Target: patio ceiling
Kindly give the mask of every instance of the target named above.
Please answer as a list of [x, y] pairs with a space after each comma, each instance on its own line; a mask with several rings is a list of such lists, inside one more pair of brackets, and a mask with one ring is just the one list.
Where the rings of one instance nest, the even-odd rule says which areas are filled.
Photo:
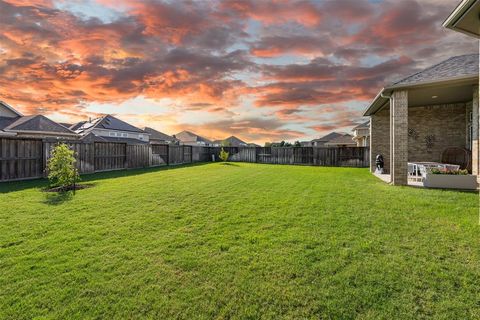
[[454, 86], [450, 85], [441, 85], [422, 87], [413, 88], [409, 90], [408, 101], [410, 107], [421, 106], [444, 104], [464, 102], [472, 101], [473, 97], [473, 87], [474, 83], [465, 83], [463, 84], [458, 84]]
[[[478, 77], [474, 78], [452, 81], [448, 81], [433, 83], [427, 83], [423, 85], [418, 85], [410, 87], [399, 88], [397, 89], [407, 89], [409, 93], [408, 98], [409, 107], [434, 105], [454, 103], [467, 102], [473, 100], [473, 87], [478, 84]], [[389, 105], [389, 100], [387, 97], [392, 94], [393, 90], [397, 88], [384, 88], [377, 96], [371, 106], [365, 111], [364, 116], [369, 116]]]

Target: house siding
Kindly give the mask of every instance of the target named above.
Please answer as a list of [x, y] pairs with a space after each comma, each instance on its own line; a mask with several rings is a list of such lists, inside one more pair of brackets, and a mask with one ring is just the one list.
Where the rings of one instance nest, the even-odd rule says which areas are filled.
[[0, 106], [0, 117], [14, 118], [19, 116], [18, 115], [12, 111], [6, 108], [1, 105]]
[[[145, 133], [135, 133], [126, 131], [115, 130], [99, 129], [93, 129], [92, 132], [93, 133], [98, 136], [107, 137], [111, 137], [110, 132], [124, 133], [128, 135], [127, 136], [122, 138], [127, 138], [134, 139], [146, 142], [149, 142], [149, 135]], [[140, 134], [144, 135], [144, 140], [139, 139]]]

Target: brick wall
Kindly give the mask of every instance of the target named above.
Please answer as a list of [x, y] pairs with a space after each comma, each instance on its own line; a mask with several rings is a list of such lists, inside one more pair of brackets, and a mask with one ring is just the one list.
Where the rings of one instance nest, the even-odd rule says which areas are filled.
[[408, 146], [408, 161], [441, 161], [442, 152], [449, 146], [465, 147], [466, 143], [467, 121], [467, 104], [463, 103], [457, 104], [439, 105], [419, 107], [410, 107], [408, 111], [409, 122], [408, 125], [409, 129]]
[[375, 158], [377, 154], [381, 154], [384, 158], [385, 164], [384, 168], [386, 173], [389, 173], [390, 163], [390, 119], [389, 105], [387, 104], [383, 109], [377, 112], [371, 116], [370, 148], [371, 154], [371, 171], [374, 172], [375, 170]]

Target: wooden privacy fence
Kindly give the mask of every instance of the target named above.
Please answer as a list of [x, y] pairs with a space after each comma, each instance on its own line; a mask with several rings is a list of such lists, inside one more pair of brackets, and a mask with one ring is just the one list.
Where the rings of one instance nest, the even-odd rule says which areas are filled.
[[42, 177], [44, 169], [43, 160], [43, 146], [41, 140], [28, 140], [20, 139], [2, 138], [0, 141], [0, 181], [17, 180]]
[[[331, 147], [327, 148], [319, 147], [230, 147], [224, 147], [225, 151], [229, 152], [229, 161], [274, 164], [308, 165], [327, 166], [350, 167], [369, 167], [369, 147], [345, 147], [339, 148]], [[212, 152], [217, 160], [222, 147], [212, 147]]]
[[[146, 144], [134, 144], [103, 142], [86, 143], [78, 141], [65, 141], [73, 151], [77, 160], [76, 167], [81, 174], [124, 169], [186, 164], [190, 163], [218, 161], [221, 147], [186, 146]], [[323, 148], [303, 147], [223, 147], [229, 154], [229, 161], [257, 163], [332, 166], [369, 167], [369, 147]], [[8, 181], [37, 178], [45, 176], [45, 169], [51, 153], [51, 149], [60, 142], [38, 139], [14, 138], [0, 138], [0, 181]]]

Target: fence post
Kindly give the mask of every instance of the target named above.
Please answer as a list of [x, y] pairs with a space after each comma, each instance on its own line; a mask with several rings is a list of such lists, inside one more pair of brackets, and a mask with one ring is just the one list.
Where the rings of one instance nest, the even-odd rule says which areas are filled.
[[170, 146], [171, 145], [167, 144], [167, 150], [166, 161], [167, 167], [170, 163], [169, 159], [170, 155]]
[[128, 150], [126, 142], [124, 145], [124, 169], [128, 169]]
[[47, 167], [50, 150], [50, 143], [45, 140], [47, 139], [42, 139], [42, 159], [43, 157], [42, 165], [42, 169], [43, 173], [42, 176], [45, 177], [47, 176]]

